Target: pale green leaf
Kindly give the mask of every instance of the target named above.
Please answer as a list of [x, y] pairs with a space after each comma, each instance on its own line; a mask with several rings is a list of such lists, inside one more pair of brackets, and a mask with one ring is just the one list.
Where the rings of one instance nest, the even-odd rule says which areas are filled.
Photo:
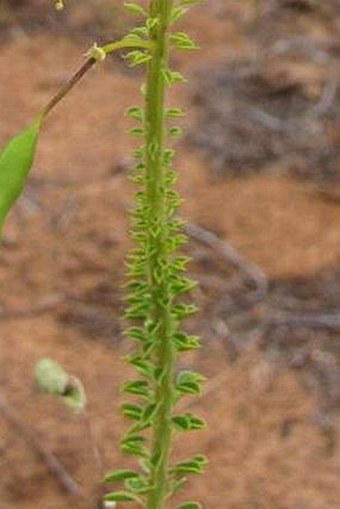
[[178, 509], [202, 509], [202, 505], [196, 502], [189, 502], [180, 506]]
[[133, 471], [129, 470], [121, 469], [123, 470], [118, 470], [112, 471], [106, 474], [103, 481], [105, 483], [112, 483], [122, 481], [124, 481], [128, 479], [135, 478], [139, 476], [139, 474]]
[[40, 127], [40, 123], [36, 121], [29, 127], [11, 139], [0, 154], [0, 232], [1, 232], [4, 221], [8, 213], [21, 194], [29, 172], [33, 163]]
[[137, 496], [135, 494], [123, 491], [118, 491], [120, 492], [113, 492], [108, 494], [104, 496], [104, 500], [106, 501], [119, 502], [140, 502], [140, 498]]

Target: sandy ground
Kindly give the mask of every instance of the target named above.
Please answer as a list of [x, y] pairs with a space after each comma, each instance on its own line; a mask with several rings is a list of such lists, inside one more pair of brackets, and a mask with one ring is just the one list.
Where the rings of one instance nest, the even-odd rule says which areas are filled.
[[[140, 77], [126, 69], [120, 60], [113, 59], [91, 73], [51, 117], [42, 136], [35, 165], [26, 193], [8, 220], [0, 256], [1, 306], [1, 340], [0, 373], [1, 394], [11, 415], [0, 415], [0, 509], [13, 509], [93, 507], [102, 471], [128, 464], [116, 450], [124, 423], [119, 414], [120, 386], [127, 376], [122, 356], [131, 348], [122, 337], [122, 263], [128, 247], [128, 211], [133, 201], [133, 190], [126, 177], [133, 143], [124, 131], [130, 124], [123, 114], [125, 107], [142, 102], [139, 93]], [[209, 378], [206, 395], [194, 402], [195, 408], [210, 424], [206, 432], [179, 440], [178, 448], [185, 457], [197, 449], [210, 457], [207, 475], [190, 483], [186, 493], [200, 500], [207, 509], [338, 509], [340, 462], [337, 439], [340, 430], [335, 411], [330, 429], [328, 415], [319, 413], [320, 392], [298, 372], [264, 354], [257, 342], [250, 342], [231, 363], [218, 328], [212, 328], [210, 311], [215, 295], [202, 284], [192, 297], [202, 304], [202, 312], [189, 326], [204, 332], [202, 351], [181, 361], [183, 365], [201, 369]], [[176, 164], [181, 174], [179, 187], [185, 199], [181, 215], [229, 241], [246, 259], [258, 264], [270, 281], [312, 277], [327, 268], [338, 267], [340, 255], [340, 207], [337, 199], [325, 199], [311, 182], [292, 178], [279, 161], [272, 163], [270, 171], [227, 179], [214, 171], [208, 157], [185, 141], [179, 142]], [[91, 37], [85, 33], [77, 36], [41, 29], [32, 33], [11, 32], [1, 45], [0, 65], [4, 72], [0, 85], [0, 142], [24, 126], [79, 63]], [[206, 69], [231, 63], [252, 53], [252, 35], [249, 25], [255, 15], [251, 5], [231, 2], [226, 13], [222, 2], [212, 2], [193, 11], [184, 28], [197, 37], [203, 49], [200, 54], [176, 57], [176, 63], [193, 81], [173, 93], [170, 102], [184, 105], [189, 114], [185, 122], [188, 131], [196, 129], [200, 114], [192, 93]], [[43, 356], [53, 356], [85, 383], [90, 403], [87, 417], [101, 453], [101, 467], [96, 462], [86, 418], [71, 415], [59, 402], [37, 393], [32, 383], [35, 362]], [[28, 433], [33, 433], [43, 447], [59, 459], [87, 496], [87, 501], [68, 495], [37, 452]], [[231, 276], [223, 274], [214, 253], [191, 240], [188, 250], [194, 258], [193, 271], [203, 278], [214, 273], [220, 281]], [[334, 27], [322, 33], [318, 19], [305, 16], [298, 21], [310, 33], [327, 37]], [[87, 11], [73, 10], [69, 26], [87, 24]], [[306, 82], [315, 90], [321, 74], [313, 73]], [[206, 305], [206, 292], [210, 293], [210, 307]]]

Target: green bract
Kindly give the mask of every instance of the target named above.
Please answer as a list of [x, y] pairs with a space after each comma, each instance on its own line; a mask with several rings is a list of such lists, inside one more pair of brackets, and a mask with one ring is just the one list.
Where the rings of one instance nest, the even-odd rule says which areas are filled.
[[54, 395], [60, 397], [64, 403], [76, 412], [80, 412], [85, 408], [87, 399], [85, 391], [82, 384], [79, 379], [69, 374], [63, 369], [61, 365], [52, 359], [48, 358], [43, 358], [37, 363], [35, 371], [35, 382], [40, 389], [48, 394]]
[[69, 376], [64, 370], [57, 362], [52, 359], [48, 358], [43, 358], [37, 363], [35, 371], [35, 381], [38, 387], [43, 391], [47, 393], [56, 395], [61, 396], [65, 393], [67, 386], [69, 382]]
[[21, 194], [29, 172], [32, 166], [40, 128], [40, 122], [36, 121], [29, 127], [11, 139], [0, 154], [0, 231], [1, 233], [4, 221], [9, 211]]

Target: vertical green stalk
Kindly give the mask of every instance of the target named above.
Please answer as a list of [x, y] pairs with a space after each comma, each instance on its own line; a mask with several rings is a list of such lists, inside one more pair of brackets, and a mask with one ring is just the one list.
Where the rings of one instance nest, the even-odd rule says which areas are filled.
[[159, 271], [165, 268], [169, 262], [166, 248], [168, 231], [167, 226], [168, 217], [165, 205], [166, 201], [164, 191], [166, 187], [165, 179], [164, 154], [165, 124], [165, 73], [168, 66], [168, 31], [169, 21], [173, 0], [153, 0], [150, 4], [149, 18], [154, 25], [150, 32], [150, 37], [153, 43], [153, 57], [148, 64], [147, 74], [145, 119], [146, 141], [145, 151], [146, 171], [146, 193], [149, 206], [149, 222], [150, 228], [148, 234], [152, 236], [156, 233], [153, 244], [155, 248], [149, 259], [148, 268], [148, 273], [153, 305], [152, 313], [154, 321], [159, 324], [157, 335], [155, 339], [157, 346], [156, 356], [158, 369], [163, 373], [156, 388], [155, 400], [157, 408], [154, 423], [151, 450], [151, 455], [153, 467], [151, 474], [151, 484], [153, 488], [150, 492], [147, 499], [147, 509], [163, 509], [167, 492], [167, 474], [172, 442], [172, 428], [171, 417], [174, 400], [174, 350], [172, 338], [173, 332], [173, 320], [171, 312], [171, 290], [168, 278], [160, 277]]

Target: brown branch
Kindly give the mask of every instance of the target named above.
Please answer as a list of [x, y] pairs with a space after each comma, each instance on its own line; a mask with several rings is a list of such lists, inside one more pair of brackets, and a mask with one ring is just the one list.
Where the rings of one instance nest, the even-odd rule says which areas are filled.
[[42, 112], [42, 117], [46, 117], [51, 110], [65, 97], [67, 93], [71, 91], [74, 87], [81, 79], [93, 66], [96, 62], [95, 59], [91, 57], [86, 60], [85, 62], [65, 84], [57, 93], [48, 103], [44, 108]]
[[244, 258], [237, 250], [224, 240], [221, 240], [216, 234], [197, 225], [192, 223], [187, 223], [185, 227], [186, 233], [192, 238], [204, 244], [220, 253], [227, 261], [231, 265], [242, 272], [247, 280], [253, 283], [256, 289], [248, 299], [248, 303], [258, 302], [266, 297], [268, 290], [268, 281], [265, 274], [260, 267]]
[[321, 97], [318, 103], [313, 107], [312, 112], [313, 114], [318, 115], [325, 114], [330, 109], [335, 98], [336, 97], [338, 85], [337, 76], [333, 71], [329, 77], [325, 84]]
[[19, 418], [13, 410], [9, 406], [6, 401], [4, 396], [0, 393], [0, 412], [3, 416], [11, 425], [19, 435], [23, 437], [28, 444], [33, 448], [36, 453], [42, 460], [51, 474], [56, 478], [61, 486], [70, 494], [76, 497], [81, 498], [87, 501], [88, 499], [80, 485], [75, 481], [56, 457], [42, 444], [41, 439], [33, 430], [29, 428], [25, 422]]
[[279, 325], [289, 325], [304, 326], [310, 328], [322, 328], [340, 329], [340, 313], [329, 314], [323, 313], [303, 313], [279, 312], [272, 315], [267, 316], [264, 321], [264, 326]]

